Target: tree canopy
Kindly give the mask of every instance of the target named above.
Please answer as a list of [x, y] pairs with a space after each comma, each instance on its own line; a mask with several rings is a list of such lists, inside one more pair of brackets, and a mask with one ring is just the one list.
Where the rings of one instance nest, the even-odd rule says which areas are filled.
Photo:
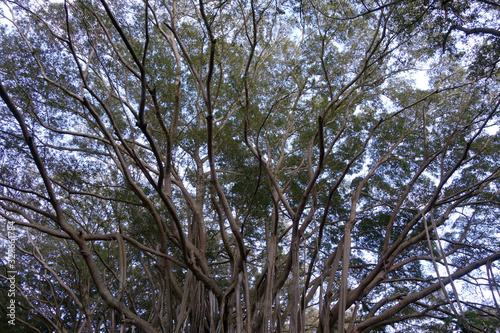
[[7, 249], [15, 225], [15, 326], [3, 321], [0, 327], [20, 332], [266, 332], [499, 332], [500, 318], [500, 181], [500, 75], [500, 4], [495, 1], [418, 1], [174, 0], [89, 0], [49, 1], [5, 0], [1, 2], [0, 38], [0, 217], [3, 228], [0, 309], [8, 314], [10, 280]]

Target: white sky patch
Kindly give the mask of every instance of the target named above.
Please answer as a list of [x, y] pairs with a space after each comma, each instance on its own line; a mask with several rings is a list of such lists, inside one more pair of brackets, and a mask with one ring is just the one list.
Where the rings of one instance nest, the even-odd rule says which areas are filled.
[[491, 119], [487, 124], [487, 125], [484, 130], [488, 135], [493, 136], [500, 134], [499, 132], [500, 130], [500, 121], [496, 119]]
[[353, 114], [353, 115], [357, 115], [361, 114], [363, 110], [362, 111], [362, 107], [361, 105], [357, 105], [355, 108], [355, 110]]
[[338, 52], [343, 52], [345, 48], [343, 45], [335, 41], [331, 41], [331, 43], [340, 51]]
[[399, 109], [390, 98], [383, 94], [382, 93], [379, 97], [382, 102], [387, 110], [390, 112], [395, 112]]
[[485, 131], [488, 135], [492, 136], [500, 134], [499, 132], [500, 130], [500, 126], [498, 125], [494, 125], [490, 127], [487, 127], [485, 130]]
[[417, 89], [422, 90], [430, 90], [431, 88], [429, 84], [429, 78], [426, 70], [418, 70], [411, 74], [411, 76], [415, 83]]

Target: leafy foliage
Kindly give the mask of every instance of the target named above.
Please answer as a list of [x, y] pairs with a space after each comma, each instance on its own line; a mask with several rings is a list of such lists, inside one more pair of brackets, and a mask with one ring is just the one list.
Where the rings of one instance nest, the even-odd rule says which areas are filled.
[[[146, 332], [335, 332], [434, 331], [495, 332], [499, 313], [499, 120], [499, 6], [491, 1], [305, 1], [132, 1], [128, 0], [22, 1], [2, 1], [0, 28], [0, 76], [2, 101], [0, 108], [0, 216], [4, 224], [0, 308], [10, 302], [7, 258], [11, 227], [16, 225], [16, 329], [21, 332], [116, 331], [131, 328]], [[424, 75], [429, 84], [416, 83], [416, 75]], [[1, 322], [0, 330], [13, 327]]]

